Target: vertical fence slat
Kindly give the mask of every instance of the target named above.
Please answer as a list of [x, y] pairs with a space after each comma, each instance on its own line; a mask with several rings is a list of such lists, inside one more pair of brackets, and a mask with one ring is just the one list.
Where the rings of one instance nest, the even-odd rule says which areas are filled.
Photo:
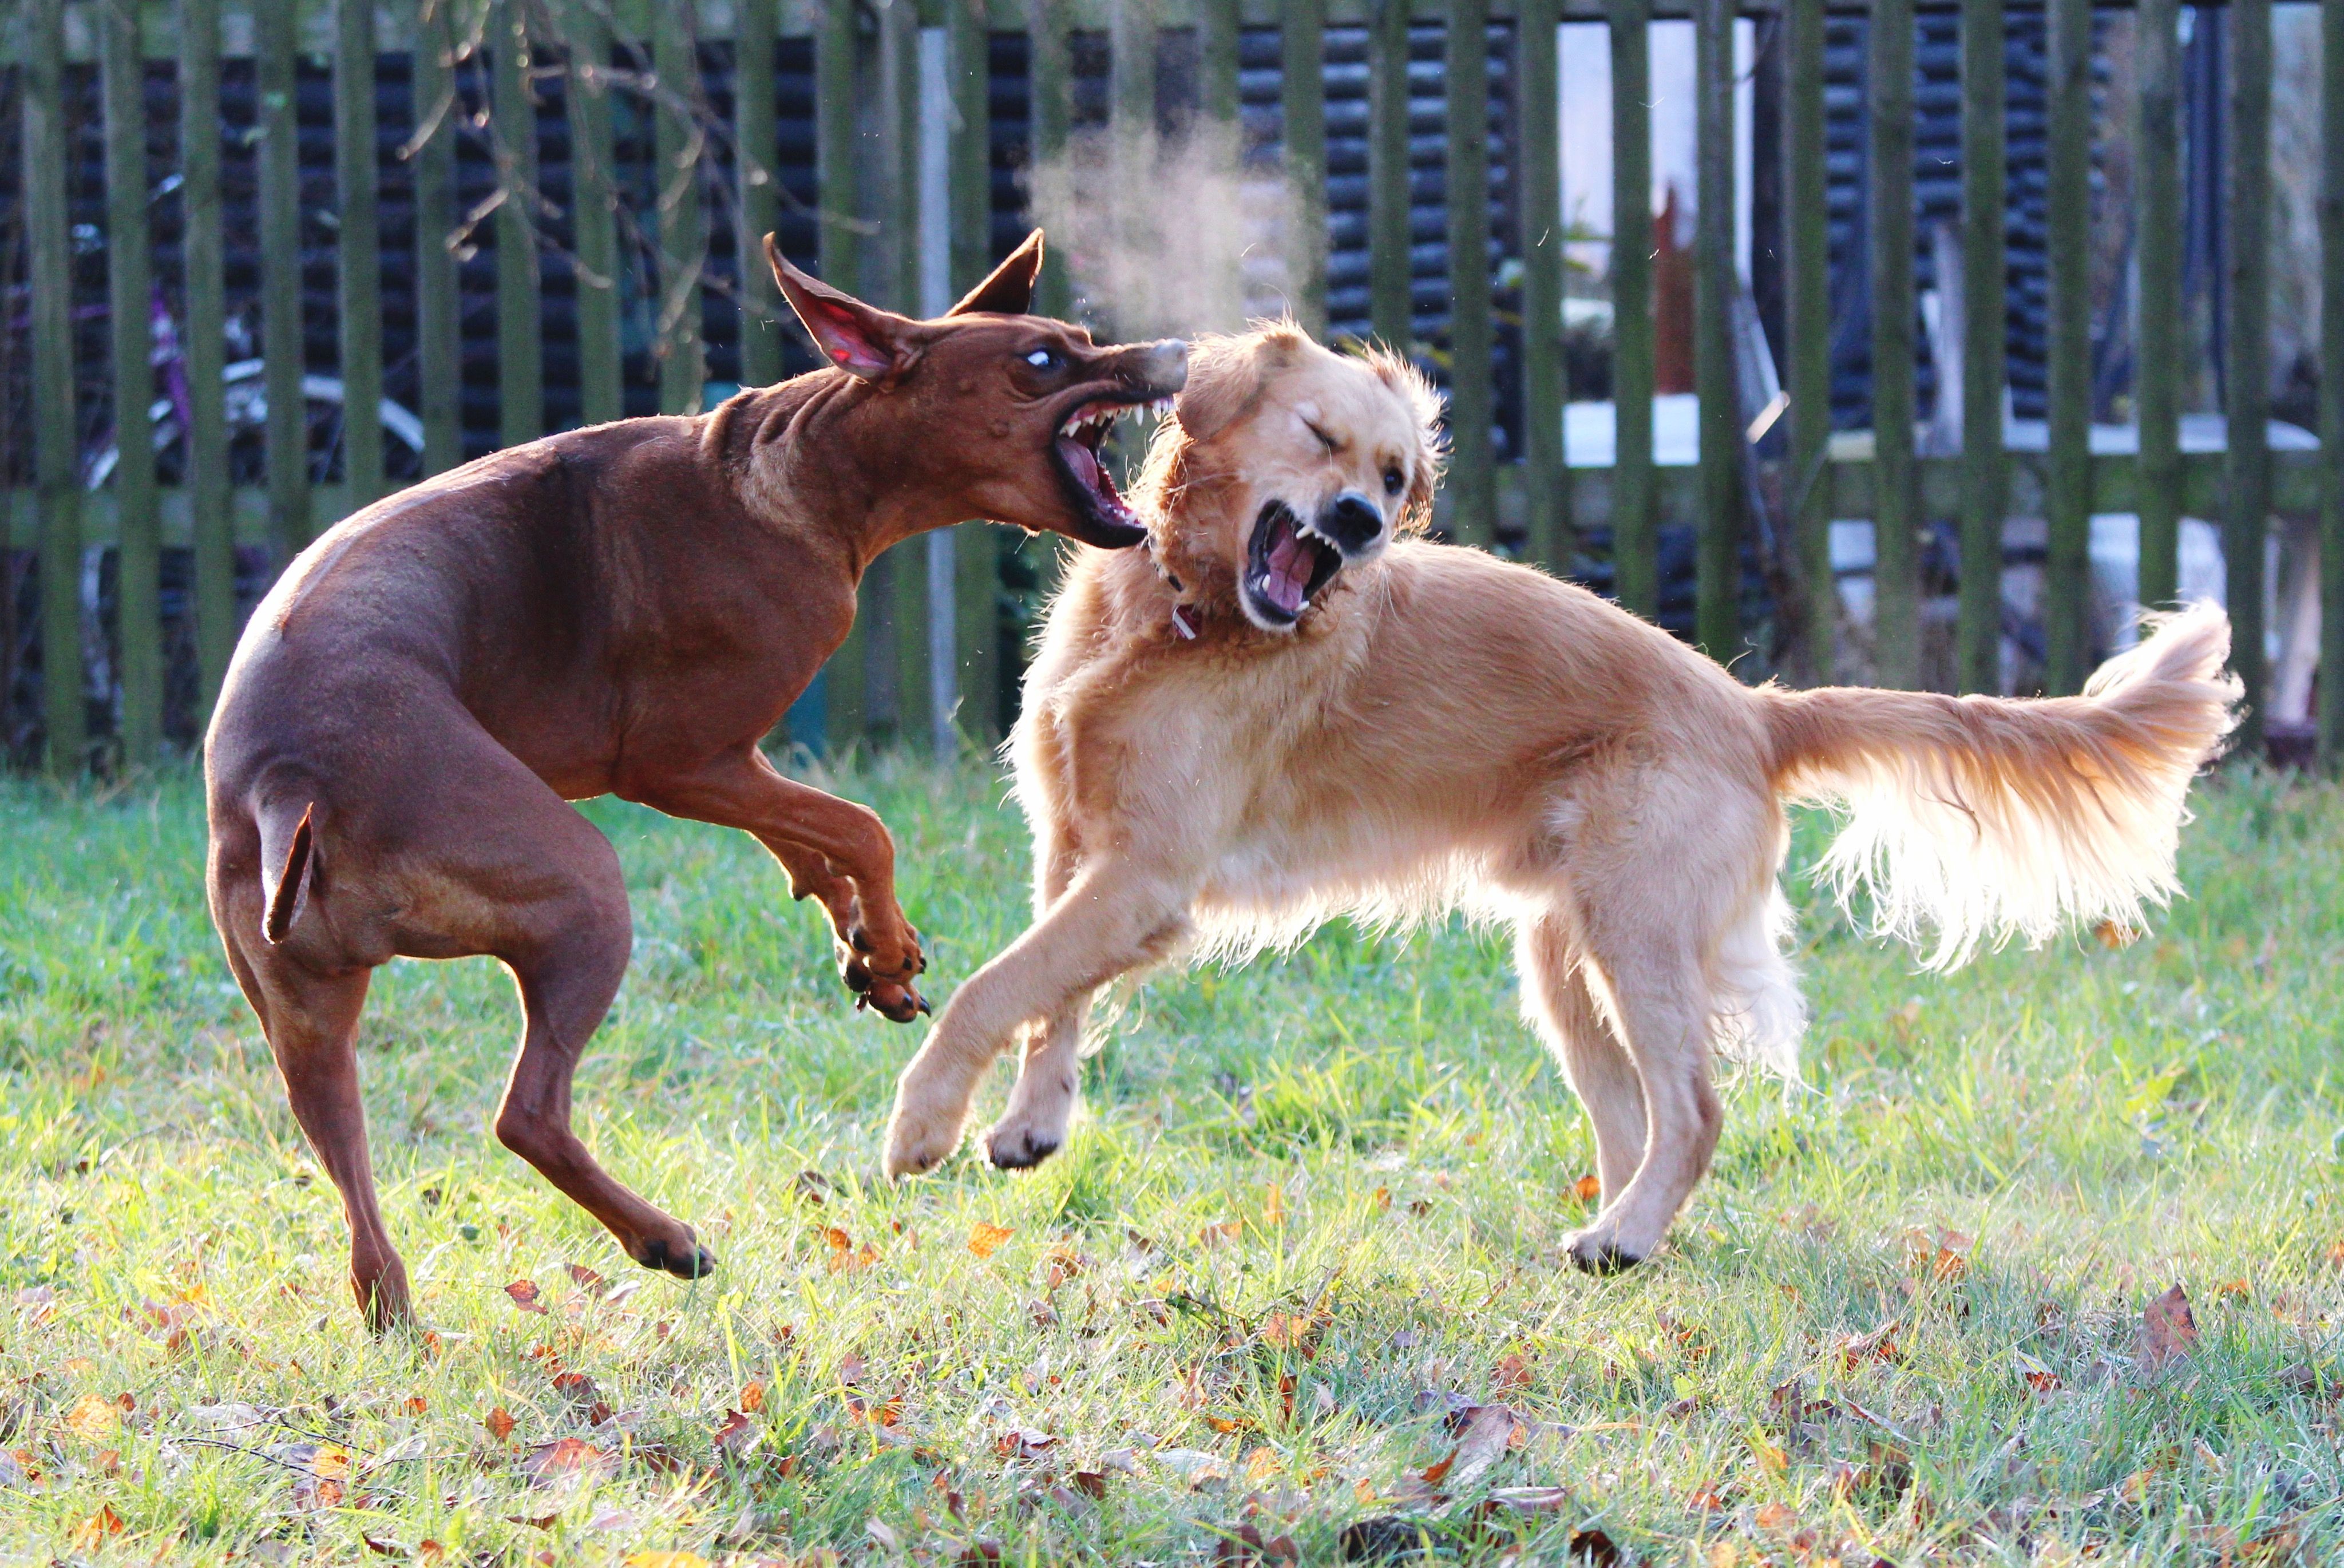
[[1494, 478], [1491, 460], [1493, 408], [1490, 285], [1489, 260], [1487, 0], [1452, 0], [1446, 15], [1447, 163], [1446, 197], [1450, 305], [1450, 490], [1451, 533], [1459, 541], [1488, 547], [1495, 542]]
[[142, 48], [137, 0], [105, 0], [100, 13], [113, 410], [117, 458], [113, 481], [117, 506], [116, 636], [120, 655], [120, 733], [125, 765], [135, 768], [154, 762], [159, 754], [164, 677], [160, 626], [160, 523], [148, 407], [153, 396], [152, 330], [149, 319], [152, 266], [146, 205], [147, 182]]
[[2225, 238], [2229, 294], [2225, 386], [2228, 460], [2223, 542], [2228, 604], [2232, 626], [2231, 666], [2246, 688], [2236, 746], [2241, 755], [2258, 754], [2263, 747], [2267, 688], [2264, 612], [2265, 549], [2271, 504], [2268, 448], [2269, 347], [2269, 264], [2268, 228], [2272, 45], [2270, 0], [2234, 0], [2229, 8], [2228, 210]]
[[[997, 732], [1001, 674], [997, 632], [1003, 538], [995, 524], [973, 520], [938, 538], [951, 548], [931, 554], [935, 572], [931, 592], [951, 591], [949, 624], [941, 615], [932, 621], [932, 667], [938, 668], [933, 724], [940, 755], [955, 744], [954, 725], [988, 743]], [[948, 57], [956, 134], [952, 140], [951, 253], [955, 297], [979, 283], [992, 267], [989, 36], [984, 0], [948, 0]]]
[[2089, 206], [2091, 105], [2090, 0], [2049, 0], [2046, 182], [2048, 448], [2045, 493], [2047, 551], [2045, 583], [2046, 685], [2055, 694], [2080, 691], [2088, 660], [2087, 591], [2090, 482], [2088, 443], [2091, 408]]
[[1911, 688], [1919, 679], [1918, 561], [1915, 545], [1917, 479], [1915, 447], [1914, 120], [1915, 31], [1913, 0], [1876, 0], [1869, 14], [1866, 67], [1869, 128], [1867, 244], [1871, 276], [1874, 458], [1874, 627], [1878, 680], [1884, 686]]
[[[565, 106], [571, 139], [572, 218], [581, 421], [590, 425], [619, 419], [623, 413], [613, 122], [608, 78], [611, 43], [609, 23], [598, 0], [572, 0], [561, 12], [568, 49]], [[750, 298], [770, 300], [777, 291], [763, 266], [762, 236], [767, 230], [751, 222], [752, 242], [743, 251], [744, 268], [762, 281]], [[769, 169], [773, 144], [770, 85], [763, 99], [767, 118], [763, 140], [752, 144], [746, 116], [756, 111], [757, 94], [743, 95], [743, 142], [759, 147]], [[753, 343], [767, 365], [779, 363], [779, 323], [752, 336], [744, 326], [744, 366]], [[774, 195], [770, 181], [744, 197], [744, 204], [770, 216]], [[771, 0], [743, 0], [744, 27], [753, 10], [771, 10]]]
[[[816, 161], [819, 268], [823, 279], [850, 291], [863, 287], [856, 197], [859, 46], [855, 0], [820, 0], [814, 9]], [[861, 594], [864, 609], [845, 641], [823, 669], [826, 745], [837, 745], [862, 734], [867, 721], [868, 622], [874, 612], [874, 584], [867, 574]]]
[[1156, 143], [1156, 106], [1157, 92], [1157, 18], [1154, 0], [1114, 0], [1109, 8], [1109, 131], [1112, 154], [1119, 179], [1147, 178]]
[[1611, 266], [1614, 315], [1615, 449], [1612, 496], [1615, 594], [1620, 603], [1635, 613], [1655, 618], [1659, 611], [1658, 521], [1653, 452], [1654, 331], [1652, 319], [1651, 261], [1650, 0], [1609, 0], [1613, 153], [1613, 200]]
[[1562, 331], [1565, 236], [1561, 206], [1561, 154], [1557, 88], [1560, 0], [1523, 0], [1519, 15], [1517, 74], [1521, 168], [1524, 445], [1530, 559], [1558, 572], [1567, 567], [1575, 541], [1571, 515], [1571, 479], [1563, 449], [1565, 387]]
[[1824, 66], [1824, 0], [1788, 0], [1785, 20], [1785, 295], [1789, 409], [1787, 512], [1808, 601], [1803, 676], [1812, 683], [1828, 683], [1834, 676], [1838, 595], [1830, 557], [1831, 476], [1826, 460], [1831, 427], [1830, 364], [1831, 313]]
[[2169, 605], [2177, 593], [2181, 470], [2178, 422], [2182, 311], [2180, 277], [2183, 238], [2179, 172], [2177, 7], [2175, 0], [2140, 0], [2136, 20], [2138, 100], [2136, 143], [2137, 207], [2135, 225], [2137, 287], [2135, 397], [2138, 432], [2137, 502], [2140, 602], [2152, 608]]
[[1739, 542], [1743, 494], [1741, 459], [1744, 442], [1735, 352], [1736, 291], [1734, 172], [1733, 0], [1696, 0], [1695, 23], [1697, 190], [1694, 329], [1695, 378], [1699, 406], [1696, 640], [1713, 658], [1729, 663], [1741, 652]]
[[2333, 772], [2344, 749], [2344, 0], [2321, 0], [2322, 84], [2322, 173], [2319, 212], [2321, 263], [2321, 377], [2319, 410], [2322, 610], [2318, 722], [2321, 766]]
[[180, 0], [178, 11], [185, 334], [183, 347], [189, 402], [186, 483], [190, 505], [199, 722], [207, 717], [219, 690], [236, 639], [235, 570], [222, 375], [225, 362], [224, 233], [220, 197], [219, 0]]
[[308, 542], [311, 531], [309, 475], [303, 388], [304, 357], [295, 54], [297, 21], [291, 5], [262, 5], [254, 17], [257, 66], [264, 381], [268, 404], [266, 436], [269, 535], [277, 568], [281, 571]]
[[780, 23], [778, 0], [735, 0], [734, 127], [740, 193], [738, 234], [735, 241], [740, 279], [740, 352], [742, 381], [751, 387], [769, 385], [782, 379], [783, 333], [779, 290], [763, 258], [763, 237], [775, 229], [779, 212], [777, 96], [775, 49]]
[[698, 140], [691, 112], [702, 98], [697, 56], [698, 30], [697, 0], [663, 8], [653, 27], [654, 70], [659, 83], [654, 134], [658, 197], [657, 242], [661, 258], [659, 315], [661, 408], [663, 412], [688, 414], [700, 410], [705, 381], [701, 270], [707, 253], [707, 220], [702, 199]]
[[382, 394], [381, 315], [376, 153], [376, 46], [373, 0], [338, 0], [334, 79], [338, 253], [339, 352], [344, 395], [343, 447], [349, 510], [362, 509], [383, 492], [385, 470], [379, 405]]
[[1199, 112], [1207, 120], [1235, 126], [1240, 113], [1239, 74], [1240, 0], [1198, 0], [1197, 12], [1200, 53]]
[[503, 201], [497, 210], [495, 238], [500, 439], [505, 447], [525, 442], [544, 434], [541, 284], [536, 238], [538, 164], [534, 96], [528, 77], [531, 43], [523, 0], [496, 0], [493, 32], [489, 41], [493, 114], [491, 140]]
[[1411, 285], [1412, 272], [1409, 173], [1409, 0], [1378, 0], [1369, 37], [1369, 210], [1370, 321], [1373, 335], [1396, 349], [1405, 352], [1413, 338]]
[[460, 336], [458, 263], [449, 245], [457, 222], [456, 147], [459, 114], [452, 98], [453, 0], [422, 0], [412, 67], [412, 101], [419, 140], [409, 143], [409, 154], [415, 163], [417, 325], [420, 418], [424, 431], [423, 468], [428, 475], [446, 471], [464, 460], [460, 415]]
[[40, 512], [39, 563], [44, 724], [48, 770], [58, 776], [77, 776], [86, 765], [86, 716], [82, 686], [80, 572], [81, 512], [76, 449], [76, 374], [71, 323], [71, 258], [66, 188], [71, 153], [64, 116], [65, 52], [62, 0], [34, 0], [26, 20], [27, 69], [24, 98], [21, 144], [31, 280], [33, 415]]
[[[920, 182], [923, 96], [920, 15], [911, 0], [887, 0], [877, 7], [878, 130], [873, 175], [882, 277], [876, 297], [886, 307], [916, 318], [922, 316], [924, 254]], [[870, 662], [866, 721], [874, 732], [903, 744], [926, 744], [931, 734], [933, 689], [929, 655], [930, 574], [928, 541], [915, 538], [887, 550], [869, 582], [866, 597], [874, 613], [866, 659]]]
[[[1029, 116], [1033, 161], [1036, 167], [1055, 166], [1064, 157], [1071, 120], [1071, 54], [1059, 0], [1026, 0], [1026, 12], [1029, 38]], [[1072, 287], [1065, 258], [1064, 237], [1060, 235], [1046, 245], [1044, 268], [1037, 285], [1034, 309], [1044, 316], [1066, 318], [1072, 310]]]
[[1324, 68], [1325, 0], [1284, 0], [1279, 8], [1281, 37], [1281, 117], [1284, 155], [1296, 196], [1295, 217], [1299, 232], [1289, 252], [1297, 272], [1291, 306], [1299, 322], [1315, 336], [1324, 338], [1326, 329], [1328, 248], [1326, 192], [1327, 148]]
[[[1957, 683], [1964, 692], [1996, 692], [2000, 685], [2003, 524], [2006, 503], [2002, 403], [2006, 357], [2006, 41], [2004, 0], [1964, 0], [1961, 12], [1962, 159], [1962, 442]], [[1956, 389], [1940, 384], [1939, 399], [1956, 395]]]

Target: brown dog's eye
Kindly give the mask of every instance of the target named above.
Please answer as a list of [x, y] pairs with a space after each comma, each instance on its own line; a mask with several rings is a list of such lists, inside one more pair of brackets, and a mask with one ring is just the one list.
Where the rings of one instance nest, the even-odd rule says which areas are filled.
[[1404, 485], [1404, 475], [1396, 468], [1386, 469], [1383, 478], [1384, 486], [1388, 495], [1399, 495]]
[[1038, 369], [1050, 370], [1058, 368], [1061, 362], [1058, 355], [1046, 348], [1037, 348], [1025, 356], [1026, 362]]

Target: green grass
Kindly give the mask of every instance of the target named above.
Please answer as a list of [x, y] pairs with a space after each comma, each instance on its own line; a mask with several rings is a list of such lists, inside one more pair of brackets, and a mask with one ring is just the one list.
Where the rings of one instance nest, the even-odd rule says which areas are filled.
[[[1329, 1562], [1347, 1524], [1398, 1514], [1458, 1561], [1556, 1561], [1602, 1535], [1644, 1562], [2211, 1562], [2344, 1552], [2338, 1445], [2339, 1017], [2344, 1017], [2344, 795], [2244, 773], [2207, 787], [2184, 846], [2187, 899], [2139, 944], [1997, 954], [1947, 979], [1866, 940], [1796, 878], [1814, 1027], [1804, 1089], [1737, 1082], [1716, 1169], [1651, 1266], [1606, 1280], [1559, 1266], [1591, 1148], [1576, 1105], [1523, 1026], [1502, 939], [1458, 928], [1386, 945], [1332, 928], [1290, 959], [1159, 978], [1133, 997], [1086, 1075], [1086, 1110], [1066, 1150], [1015, 1179], [968, 1159], [898, 1190], [871, 1179], [893, 1077], [917, 1036], [848, 1010], [819, 923], [747, 838], [605, 803], [588, 809], [621, 848], [636, 904], [638, 954], [577, 1088], [582, 1130], [616, 1173], [701, 1227], [724, 1267], [697, 1288], [647, 1274], [482, 1130], [518, 1027], [510, 982], [488, 962], [395, 966], [378, 976], [362, 1049], [379, 1176], [433, 1338], [369, 1340], [346, 1294], [340, 1211], [305, 1149], [202, 910], [200, 795], [184, 777], [101, 802], [0, 785], [0, 1557], [375, 1562], [441, 1547], [444, 1561], [596, 1562], [666, 1550], [719, 1558], [955, 1561], [980, 1536], [1007, 1562], [1207, 1562], [1243, 1527]], [[882, 764], [837, 786], [880, 807], [902, 843], [905, 902], [947, 986], [1023, 925], [1026, 835], [990, 774]], [[1521, 1412], [1529, 1440], [1463, 1486], [1420, 1479], [1453, 1449], [1449, 1411], [1500, 1399]], [[2135, 1340], [2145, 1303], [2180, 1283], [2202, 1339], [2187, 1360], [2152, 1369]], [[581, 1474], [545, 1485], [543, 1444], [591, 1444]], [[1486, 1504], [1489, 1488], [1562, 1487], [1541, 1512]], [[572, 1262], [638, 1289], [617, 1302], [572, 1283]], [[753, 1383], [763, 1396], [731, 1450], [713, 1438]], [[1893, 1355], [1867, 1358], [1846, 1342], [1892, 1323]], [[503, 1287], [526, 1278], [550, 1310], [521, 1312]], [[988, 1257], [967, 1245], [980, 1223], [1011, 1232]]]

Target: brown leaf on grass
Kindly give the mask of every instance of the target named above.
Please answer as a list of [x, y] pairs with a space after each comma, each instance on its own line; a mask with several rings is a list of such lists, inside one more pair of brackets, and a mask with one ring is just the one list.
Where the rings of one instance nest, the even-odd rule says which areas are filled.
[[1076, 1471], [1070, 1479], [1076, 1492], [1096, 1501], [1104, 1499], [1106, 1492], [1106, 1479], [1105, 1471]]
[[979, 1221], [972, 1228], [966, 1245], [969, 1251], [980, 1259], [990, 1258], [1005, 1240], [1014, 1234], [1013, 1229], [987, 1222]]
[[740, 1409], [752, 1413], [761, 1411], [765, 1401], [765, 1390], [761, 1381], [751, 1381], [743, 1386], [740, 1391]]
[[587, 1374], [574, 1371], [562, 1371], [551, 1379], [553, 1390], [567, 1399], [581, 1404], [591, 1405], [600, 1401], [600, 1391], [593, 1379]]
[[421, 1395], [411, 1395], [404, 1401], [403, 1409], [408, 1415], [419, 1416], [427, 1414], [429, 1407], [428, 1401]]
[[533, 1280], [524, 1278], [510, 1283], [503, 1289], [518, 1309], [525, 1313], [545, 1314], [547, 1310], [539, 1300], [539, 1288]]
[[834, 1183], [817, 1170], [808, 1168], [800, 1171], [793, 1180], [791, 1191], [801, 1200], [820, 1206], [835, 1191]]
[[1273, 1227], [1282, 1223], [1285, 1216], [1285, 1196], [1282, 1187], [1274, 1183], [1268, 1186], [1265, 1196], [1263, 1216], [1265, 1225]]
[[1943, 1227], [1925, 1229], [1917, 1228], [1906, 1230], [1904, 1238], [1908, 1266], [1914, 1273], [1947, 1284], [1965, 1277], [1974, 1238]]
[[1216, 1568], [1274, 1568], [1278, 1565], [1296, 1565], [1301, 1562], [1299, 1548], [1291, 1536], [1285, 1533], [1265, 1539], [1257, 1524], [1244, 1523], [1221, 1540], [1213, 1560]]
[[859, 1352], [850, 1351], [838, 1362], [837, 1378], [842, 1384], [852, 1385], [860, 1381], [867, 1369], [867, 1361]]
[[1005, 1459], [1031, 1460], [1041, 1457], [1056, 1445], [1059, 1440], [1056, 1435], [1035, 1429], [1013, 1429], [995, 1437], [994, 1445], [997, 1455]]
[[29, 1326], [43, 1326], [55, 1320], [56, 1293], [53, 1286], [43, 1284], [21, 1289], [15, 1294], [15, 1302]]
[[1451, 1426], [1461, 1424], [1461, 1438], [1450, 1453], [1420, 1473], [1420, 1479], [1429, 1485], [1446, 1483], [1457, 1488], [1467, 1487], [1487, 1472], [1507, 1450], [1520, 1419], [1509, 1406], [1494, 1403], [1468, 1408], [1455, 1418]]
[[1865, 1334], [1845, 1338], [1839, 1342], [1838, 1352], [1842, 1368], [1853, 1371], [1867, 1364], [1894, 1362], [1901, 1358], [1901, 1320], [1892, 1319]]
[[2187, 1359], [2200, 1339], [2184, 1288], [2177, 1283], [2148, 1303], [2136, 1333], [2136, 1351], [2142, 1363], [2152, 1371], [2161, 1371], [2175, 1361]]
[[1593, 1204], [1599, 1201], [1601, 1196], [1601, 1185], [1599, 1177], [1591, 1172], [1580, 1177], [1573, 1185], [1571, 1191], [1575, 1199], [1583, 1204]]
[[609, 1289], [608, 1281], [598, 1271], [579, 1263], [571, 1262], [565, 1266], [570, 1278], [581, 1290], [595, 1296], [602, 1296]]
[[76, 1550], [86, 1553], [95, 1551], [109, 1537], [122, 1533], [126, 1528], [125, 1521], [108, 1505], [103, 1505], [97, 1512], [83, 1520], [75, 1526], [71, 1533], [71, 1543]]
[[96, 1442], [112, 1436], [119, 1425], [119, 1411], [114, 1402], [95, 1394], [87, 1394], [81, 1397], [65, 1416], [65, 1425], [75, 1436], [87, 1442]]
[[531, 1448], [522, 1461], [523, 1471], [532, 1486], [551, 1487], [574, 1477], [606, 1479], [618, 1473], [619, 1461], [615, 1454], [576, 1438], [564, 1438]]
[[2127, 923], [2104, 917], [2094, 926], [2093, 932], [2096, 938], [2104, 948], [2113, 951], [2124, 948], [2137, 941], [2144, 934], [2141, 929]]
[[1783, 1502], [1768, 1502], [1757, 1511], [1753, 1522], [1761, 1529], [1777, 1531], [1796, 1528], [1798, 1517], [1794, 1510]]
[[1496, 1363], [1491, 1374], [1491, 1386], [1495, 1391], [1505, 1393], [1516, 1392], [1528, 1389], [1532, 1381], [1532, 1369], [1527, 1358], [1519, 1353], [1509, 1353]]
[[1388, 1211], [1391, 1206], [1391, 1195], [1389, 1188], [1385, 1186], [1378, 1186], [1370, 1195], [1370, 1204], [1379, 1211]]
[[1242, 1222], [1234, 1219], [1204, 1226], [1198, 1233], [1198, 1244], [1209, 1249], [1238, 1239], [1242, 1234]]
[[1263, 1319], [1258, 1332], [1262, 1342], [1273, 1348], [1299, 1350], [1305, 1348], [1314, 1340], [1322, 1324], [1314, 1316], [1273, 1310]]
[[871, 1267], [878, 1261], [881, 1255], [875, 1245], [866, 1243], [859, 1249], [852, 1251], [834, 1249], [828, 1255], [825, 1266], [828, 1272], [849, 1274], [857, 1273]]
[[2224, 1283], [2218, 1288], [2217, 1293], [2218, 1299], [2245, 1301], [2251, 1296], [2251, 1287], [2246, 1279], [2238, 1279]]
[[753, 1448], [758, 1440], [755, 1423], [741, 1410], [727, 1411], [726, 1418], [714, 1431], [712, 1440], [718, 1450], [737, 1459]]
[[498, 1405], [483, 1420], [483, 1425], [497, 1442], [501, 1443], [508, 1442], [518, 1422], [502, 1405]]

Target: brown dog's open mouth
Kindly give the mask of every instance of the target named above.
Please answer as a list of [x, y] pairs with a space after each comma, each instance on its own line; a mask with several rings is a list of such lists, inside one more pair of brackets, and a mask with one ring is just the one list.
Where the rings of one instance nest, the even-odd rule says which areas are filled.
[[1116, 417], [1144, 408], [1167, 408], [1169, 404], [1109, 400], [1086, 400], [1076, 407], [1063, 422], [1053, 443], [1053, 452], [1065, 484], [1091, 531], [1086, 541], [1112, 549], [1137, 544], [1147, 537], [1143, 523], [1120, 494], [1102, 458], [1101, 447]]
[[1272, 501], [1261, 510], [1252, 531], [1241, 592], [1256, 620], [1268, 627], [1292, 625], [1308, 608], [1313, 598], [1334, 578], [1344, 561], [1339, 551], [1281, 501]]

